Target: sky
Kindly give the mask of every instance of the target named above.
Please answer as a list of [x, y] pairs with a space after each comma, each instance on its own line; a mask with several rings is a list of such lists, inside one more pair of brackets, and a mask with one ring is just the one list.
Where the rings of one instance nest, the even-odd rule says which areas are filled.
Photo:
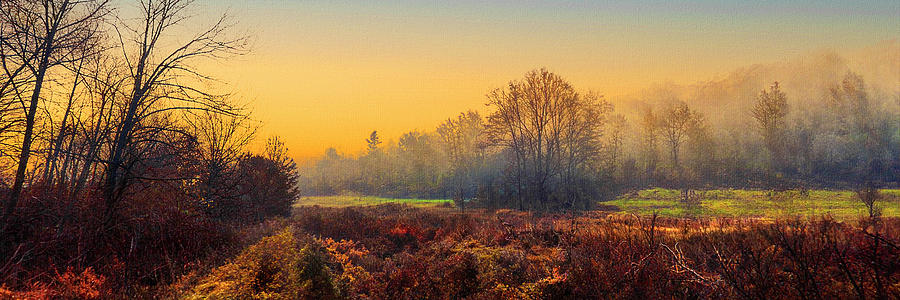
[[241, 1], [197, 0], [205, 16], [228, 12], [235, 24], [235, 30], [252, 36], [251, 53], [214, 64], [210, 72], [253, 108], [254, 118], [263, 124], [259, 136], [280, 135], [298, 161], [321, 155], [329, 146], [350, 154], [361, 151], [370, 132], [377, 129], [383, 140], [391, 140], [410, 130], [430, 131], [442, 121], [470, 108], [486, 113], [485, 94], [523, 76], [529, 70], [545, 67], [569, 80], [579, 90], [598, 92], [615, 104], [617, 98], [659, 83], [685, 84], [715, 78], [735, 69], [758, 63], [776, 62], [822, 50], [846, 52], [900, 37], [900, 1], [628, 1], [329, 1], [247, 0]]

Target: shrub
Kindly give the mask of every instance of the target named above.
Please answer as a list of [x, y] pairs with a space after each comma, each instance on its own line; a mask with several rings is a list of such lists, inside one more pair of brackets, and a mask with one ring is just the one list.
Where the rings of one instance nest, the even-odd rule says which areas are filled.
[[57, 273], [53, 278], [51, 284], [37, 283], [39, 282], [32, 283], [30, 288], [24, 291], [12, 291], [0, 287], [0, 298], [9, 299], [51, 299], [55, 298], [66, 299], [96, 299], [105, 298], [110, 296], [105, 277], [97, 274], [89, 267], [80, 272], [76, 272], [73, 268], [69, 267], [61, 274]]
[[[413, 298], [534, 299], [583, 298], [830, 298], [854, 295], [861, 298], [884, 297], [900, 292], [900, 250], [896, 247], [900, 231], [900, 219], [884, 219], [878, 227], [862, 221], [859, 225], [838, 223], [826, 218], [821, 220], [779, 220], [775, 222], [747, 219], [682, 219], [633, 217], [592, 213], [534, 215], [527, 213], [503, 211], [491, 212], [476, 211], [448, 216], [443, 212], [405, 208], [393, 205], [365, 208], [308, 208], [295, 216], [294, 223], [300, 230], [308, 230], [329, 245], [325, 261], [343, 261], [328, 267], [345, 297], [407, 299]], [[353, 248], [364, 254], [347, 255]], [[329, 238], [341, 238], [339, 243]]]
[[229, 263], [216, 269], [194, 289], [193, 294], [187, 297], [194, 299], [268, 298], [275, 299], [332, 299], [339, 298], [341, 293], [329, 267], [329, 257], [320, 250], [318, 245], [307, 238], [300, 238], [291, 228], [287, 228], [276, 235], [268, 237], [249, 247]]
[[239, 162], [238, 173], [241, 180], [240, 184], [242, 192], [240, 199], [234, 204], [238, 207], [226, 210], [233, 212], [240, 219], [248, 223], [259, 222], [269, 217], [278, 216], [289, 216], [293, 202], [298, 198], [300, 193], [297, 187], [297, 177], [294, 163], [290, 161], [281, 162], [275, 159], [257, 155], [252, 155], [244, 158]]

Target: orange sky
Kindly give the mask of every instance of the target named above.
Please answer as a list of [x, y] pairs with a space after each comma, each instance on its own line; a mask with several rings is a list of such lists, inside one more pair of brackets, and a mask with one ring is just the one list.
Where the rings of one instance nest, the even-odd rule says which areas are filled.
[[451, 4], [413, 1], [380, 1], [374, 2], [249, 0], [236, 3], [208, 0], [201, 7], [211, 12], [229, 12], [238, 23], [237, 28], [254, 36], [253, 51], [248, 55], [214, 65], [211, 71], [254, 107], [255, 118], [264, 123], [260, 136], [281, 135], [296, 158], [303, 159], [322, 154], [329, 146], [350, 154], [362, 149], [368, 133], [377, 129], [387, 141], [409, 130], [430, 130], [446, 118], [468, 109], [484, 110], [484, 95], [490, 90], [522, 76], [528, 70], [545, 67], [569, 79], [578, 89], [599, 91], [615, 103], [615, 98], [655, 83], [685, 83], [710, 79], [744, 65], [779, 61], [824, 49], [850, 51], [885, 40], [900, 38], [900, 1], [870, 2], [862, 6], [824, 1], [756, 4], [727, 3], [714, 1], [601, 3], [520, 1], [502, 1], [485, 4], [478, 1], [455, 1]]

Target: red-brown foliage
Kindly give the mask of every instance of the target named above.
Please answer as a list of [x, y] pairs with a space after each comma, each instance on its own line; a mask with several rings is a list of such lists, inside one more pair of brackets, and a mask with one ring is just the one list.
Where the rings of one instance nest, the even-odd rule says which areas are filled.
[[113, 220], [106, 219], [103, 214], [103, 200], [91, 194], [74, 200], [50, 188], [32, 188], [19, 204], [17, 212], [10, 220], [0, 243], [0, 286], [8, 290], [26, 291], [22, 294], [14, 294], [15, 298], [30, 298], [45, 294], [52, 298], [101, 298], [120, 292], [172, 282], [216, 250], [227, 250], [233, 239], [231, 230], [203, 216], [186, 195], [171, 192], [164, 186], [141, 186], [141, 197], [133, 197], [118, 211]]
[[[681, 219], [630, 216], [597, 212], [540, 215], [506, 210], [460, 212], [448, 209], [419, 209], [398, 205], [357, 208], [297, 207], [291, 217], [244, 228], [232, 236], [213, 223], [189, 214], [191, 210], [150, 191], [157, 201], [134, 202], [135, 211], [125, 210], [128, 220], [107, 235], [94, 235], [90, 222], [73, 222], [71, 228], [27, 227], [46, 239], [23, 242], [31, 254], [13, 254], [13, 259], [25, 258], [29, 261], [2, 264], [4, 277], [0, 297], [50, 298], [59, 297], [115, 297], [138, 287], [177, 282], [160, 296], [202, 298], [213, 292], [227, 295], [232, 289], [245, 295], [282, 295], [390, 299], [455, 298], [486, 299], [529, 298], [753, 298], [895, 298], [900, 296], [900, 218], [868, 219], [853, 224], [838, 222], [826, 217], [813, 220]], [[224, 256], [235, 257], [229, 263], [204, 275], [204, 266], [223, 263]], [[273, 235], [240, 254], [235, 256], [238, 247], [257, 242], [262, 235]], [[76, 210], [76, 218], [92, 218], [93, 212]], [[262, 283], [266, 288], [242, 290]], [[58, 205], [51, 210], [64, 210], [66, 205]], [[65, 234], [54, 237], [54, 230], [60, 230]]]
[[375, 207], [338, 209], [311, 207], [297, 209], [290, 224], [299, 234], [313, 237], [304, 247], [322, 248], [321, 256], [340, 290], [341, 297], [405, 299], [442, 298], [500, 299], [505, 298], [764, 298], [898, 297], [900, 290], [900, 252], [896, 245], [900, 234], [900, 219], [885, 219], [873, 224], [868, 219], [857, 225], [836, 222], [826, 217], [811, 221], [793, 220], [708, 219], [694, 220], [616, 215], [597, 213], [535, 215], [509, 211], [460, 213], [452, 210], [416, 209], [393, 204]]

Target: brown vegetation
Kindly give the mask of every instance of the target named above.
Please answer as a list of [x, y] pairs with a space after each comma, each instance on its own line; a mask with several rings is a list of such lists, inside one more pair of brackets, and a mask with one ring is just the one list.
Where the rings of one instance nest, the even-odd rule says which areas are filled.
[[405, 299], [444, 298], [497, 299], [624, 298], [719, 298], [723, 299], [822, 298], [887, 298], [900, 296], [900, 219], [865, 219], [859, 225], [836, 222], [831, 219], [760, 221], [745, 219], [710, 219], [694, 220], [628, 216], [597, 213], [539, 215], [510, 211], [455, 213], [437, 209], [416, 209], [395, 204], [366, 208], [297, 208], [292, 219], [267, 227], [274, 233], [206, 276], [192, 278], [194, 285], [187, 284], [172, 295], [202, 298], [254, 297], [259, 296], [298, 298], [372, 298]]
[[[408, 132], [395, 143], [384, 143], [375, 130], [367, 138], [368, 152], [358, 156], [342, 156], [334, 149], [299, 173], [280, 139], [269, 139], [261, 155], [246, 151], [258, 128], [245, 108], [198, 65], [246, 53], [249, 37], [232, 34], [230, 19], [223, 15], [202, 26], [192, 23], [194, 0], [141, 0], [128, 4], [104, 0], [0, 0], [0, 247], [0, 298], [121, 298], [125, 297], [296, 298], [767, 298], [900, 297], [898, 243], [900, 219], [882, 219], [879, 188], [900, 184], [900, 99], [884, 88], [867, 86], [861, 76], [847, 71], [842, 79], [828, 78], [829, 87], [811, 86], [824, 97], [782, 92], [777, 83], [756, 97], [754, 106], [740, 112], [755, 119], [759, 134], [734, 134], [753, 120], [738, 126], [709, 121], [701, 90], [693, 99], [675, 95], [652, 96], [640, 122], [632, 122], [599, 94], [577, 90], [565, 77], [539, 68], [487, 94], [488, 114], [468, 111], [439, 125], [433, 132]], [[679, 187], [685, 208], [702, 207], [701, 187], [763, 187], [777, 192], [792, 187], [855, 188], [869, 215], [857, 224], [838, 223], [827, 217], [813, 221], [689, 220], [608, 215], [590, 210], [622, 190], [652, 186]], [[290, 209], [301, 192], [318, 195], [351, 193], [372, 195], [453, 198], [457, 208], [474, 210], [463, 214], [448, 207], [426, 210], [397, 206], [338, 209], [312, 208]], [[793, 105], [798, 97], [814, 97], [820, 105], [810, 108]], [[484, 208], [516, 208], [521, 211], [487, 212]]]

